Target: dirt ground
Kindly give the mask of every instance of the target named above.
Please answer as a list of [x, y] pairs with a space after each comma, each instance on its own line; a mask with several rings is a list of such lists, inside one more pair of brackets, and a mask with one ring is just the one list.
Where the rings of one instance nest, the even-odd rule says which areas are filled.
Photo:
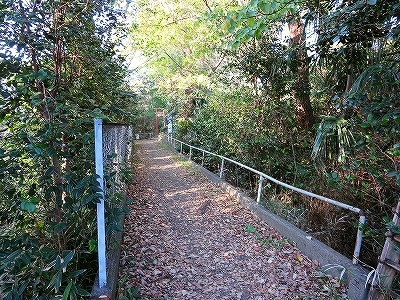
[[140, 287], [140, 299], [244, 299], [264, 300], [271, 299], [341, 299], [346, 298], [341, 287], [335, 279], [318, 276], [318, 263], [312, 261], [302, 254], [298, 249], [269, 226], [212, 183], [192, 166], [180, 158], [162, 142], [155, 140], [142, 140], [135, 143], [135, 181], [130, 191], [130, 195], [134, 201], [131, 207], [131, 212], [126, 218], [120, 273], [120, 294], [130, 295], [131, 299], [135, 299], [132, 292], [133, 287]]

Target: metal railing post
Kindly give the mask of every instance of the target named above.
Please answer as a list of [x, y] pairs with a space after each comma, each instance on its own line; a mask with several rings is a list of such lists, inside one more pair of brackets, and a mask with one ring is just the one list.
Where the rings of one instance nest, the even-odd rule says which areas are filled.
[[183, 147], [183, 143], [181, 141], [180, 146], [180, 153], [182, 154]]
[[103, 170], [104, 166], [103, 159], [103, 137], [102, 132], [103, 128], [101, 119], [95, 119], [94, 122], [95, 148], [95, 163], [96, 173], [98, 176], [97, 181], [98, 181], [101, 192], [97, 192], [100, 194], [100, 201], [97, 205], [97, 222], [98, 244], [98, 251], [99, 285], [100, 288], [107, 284], [106, 265], [106, 244], [105, 237], [106, 233], [105, 226], [105, 209], [104, 180], [104, 175]]
[[[266, 174], [247, 166], [229, 158], [211, 152], [188, 144], [186, 144], [189, 148], [189, 159], [192, 159], [193, 149], [195, 149], [202, 152], [202, 159], [201, 166], [204, 167], [205, 153], [209, 154], [213, 156], [221, 158], [221, 167], [219, 175], [221, 179], [223, 176], [224, 166], [225, 160], [238, 166], [246, 169], [260, 176], [259, 185], [257, 195], [257, 202], [260, 203], [262, 195], [263, 188], [263, 184], [264, 178], [272, 182], [296, 192], [300, 193], [306, 196], [320, 200], [330, 204], [356, 213], [360, 215], [359, 222], [359, 226], [356, 239], [356, 243], [354, 251], [353, 261], [354, 265], [358, 263], [362, 240], [363, 229], [366, 219], [362, 209], [316, 194], [296, 187], [283, 182], [272, 177]], [[176, 139], [171, 137], [171, 145], [174, 141], [174, 150], [177, 151], [176, 146], [176, 141], [181, 142], [181, 153], [182, 151], [182, 141]]]
[[358, 264], [359, 257], [361, 248], [363, 231], [363, 228], [365, 224], [366, 219], [364, 213], [361, 211], [359, 219], [358, 231], [357, 232], [355, 247], [353, 256], [353, 260], [352, 261], [354, 265]]
[[224, 167], [224, 160], [225, 162], [224, 158], [222, 158], [220, 172], [219, 176], [222, 180], [223, 177]]
[[261, 175], [260, 174], [259, 184], [257, 196], [257, 203], [260, 203], [262, 194], [263, 184], [264, 177]]

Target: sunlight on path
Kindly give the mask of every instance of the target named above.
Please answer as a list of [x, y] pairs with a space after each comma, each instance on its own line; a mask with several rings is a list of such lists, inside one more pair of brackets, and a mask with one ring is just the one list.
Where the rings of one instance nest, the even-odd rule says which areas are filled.
[[155, 140], [142, 140], [137, 143], [137, 155], [141, 161], [135, 172], [136, 182], [130, 194], [135, 200], [125, 224], [125, 234], [121, 264], [121, 281], [124, 288], [140, 286], [141, 299], [290, 299], [311, 299], [326, 298], [328, 292], [317, 279], [312, 276], [317, 264], [306, 257], [295, 247], [285, 240], [273, 229], [254, 215], [192, 168], [183, 166], [172, 152]]

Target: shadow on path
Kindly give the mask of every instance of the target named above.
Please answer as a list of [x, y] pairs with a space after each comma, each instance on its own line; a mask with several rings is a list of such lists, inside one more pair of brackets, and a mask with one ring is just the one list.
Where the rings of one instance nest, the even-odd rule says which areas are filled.
[[141, 140], [136, 143], [136, 155], [139, 161], [135, 169], [135, 182], [130, 193], [134, 200], [130, 213], [126, 218], [120, 276], [122, 284], [120, 291], [138, 285], [143, 299], [264, 299], [329, 299], [321, 283], [312, 276], [317, 265], [306, 257], [295, 247], [279, 235], [275, 230], [259, 219], [203, 176], [187, 163], [183, 164], [179, 157], [170, 150], [167, 146], [156, 140]]

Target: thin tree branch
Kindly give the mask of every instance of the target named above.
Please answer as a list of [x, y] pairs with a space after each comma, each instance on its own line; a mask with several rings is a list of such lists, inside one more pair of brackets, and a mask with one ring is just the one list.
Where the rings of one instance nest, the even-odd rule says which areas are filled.
[[212, 10], [207, 1], [208, 0], [203, 0], [203, 1], [210, 12], [212, 12]]
[[163, 28], [169, 26], [173, 24], [177, 24], [178, 22], [190, 19], [195, 19], [191, 16], [189, 17], [183, 17], [179, 19], [175, 20], [164, 25], [158, 25], [155, 27], [159, 27]]
[[178, 66], [181, 70], [182, 71], [186, 71], [192, 74], [193, 74], [195, 73], [191, 71], [186, 69], [180, 64], [172, 57], [165, 51], [163, 52]]

